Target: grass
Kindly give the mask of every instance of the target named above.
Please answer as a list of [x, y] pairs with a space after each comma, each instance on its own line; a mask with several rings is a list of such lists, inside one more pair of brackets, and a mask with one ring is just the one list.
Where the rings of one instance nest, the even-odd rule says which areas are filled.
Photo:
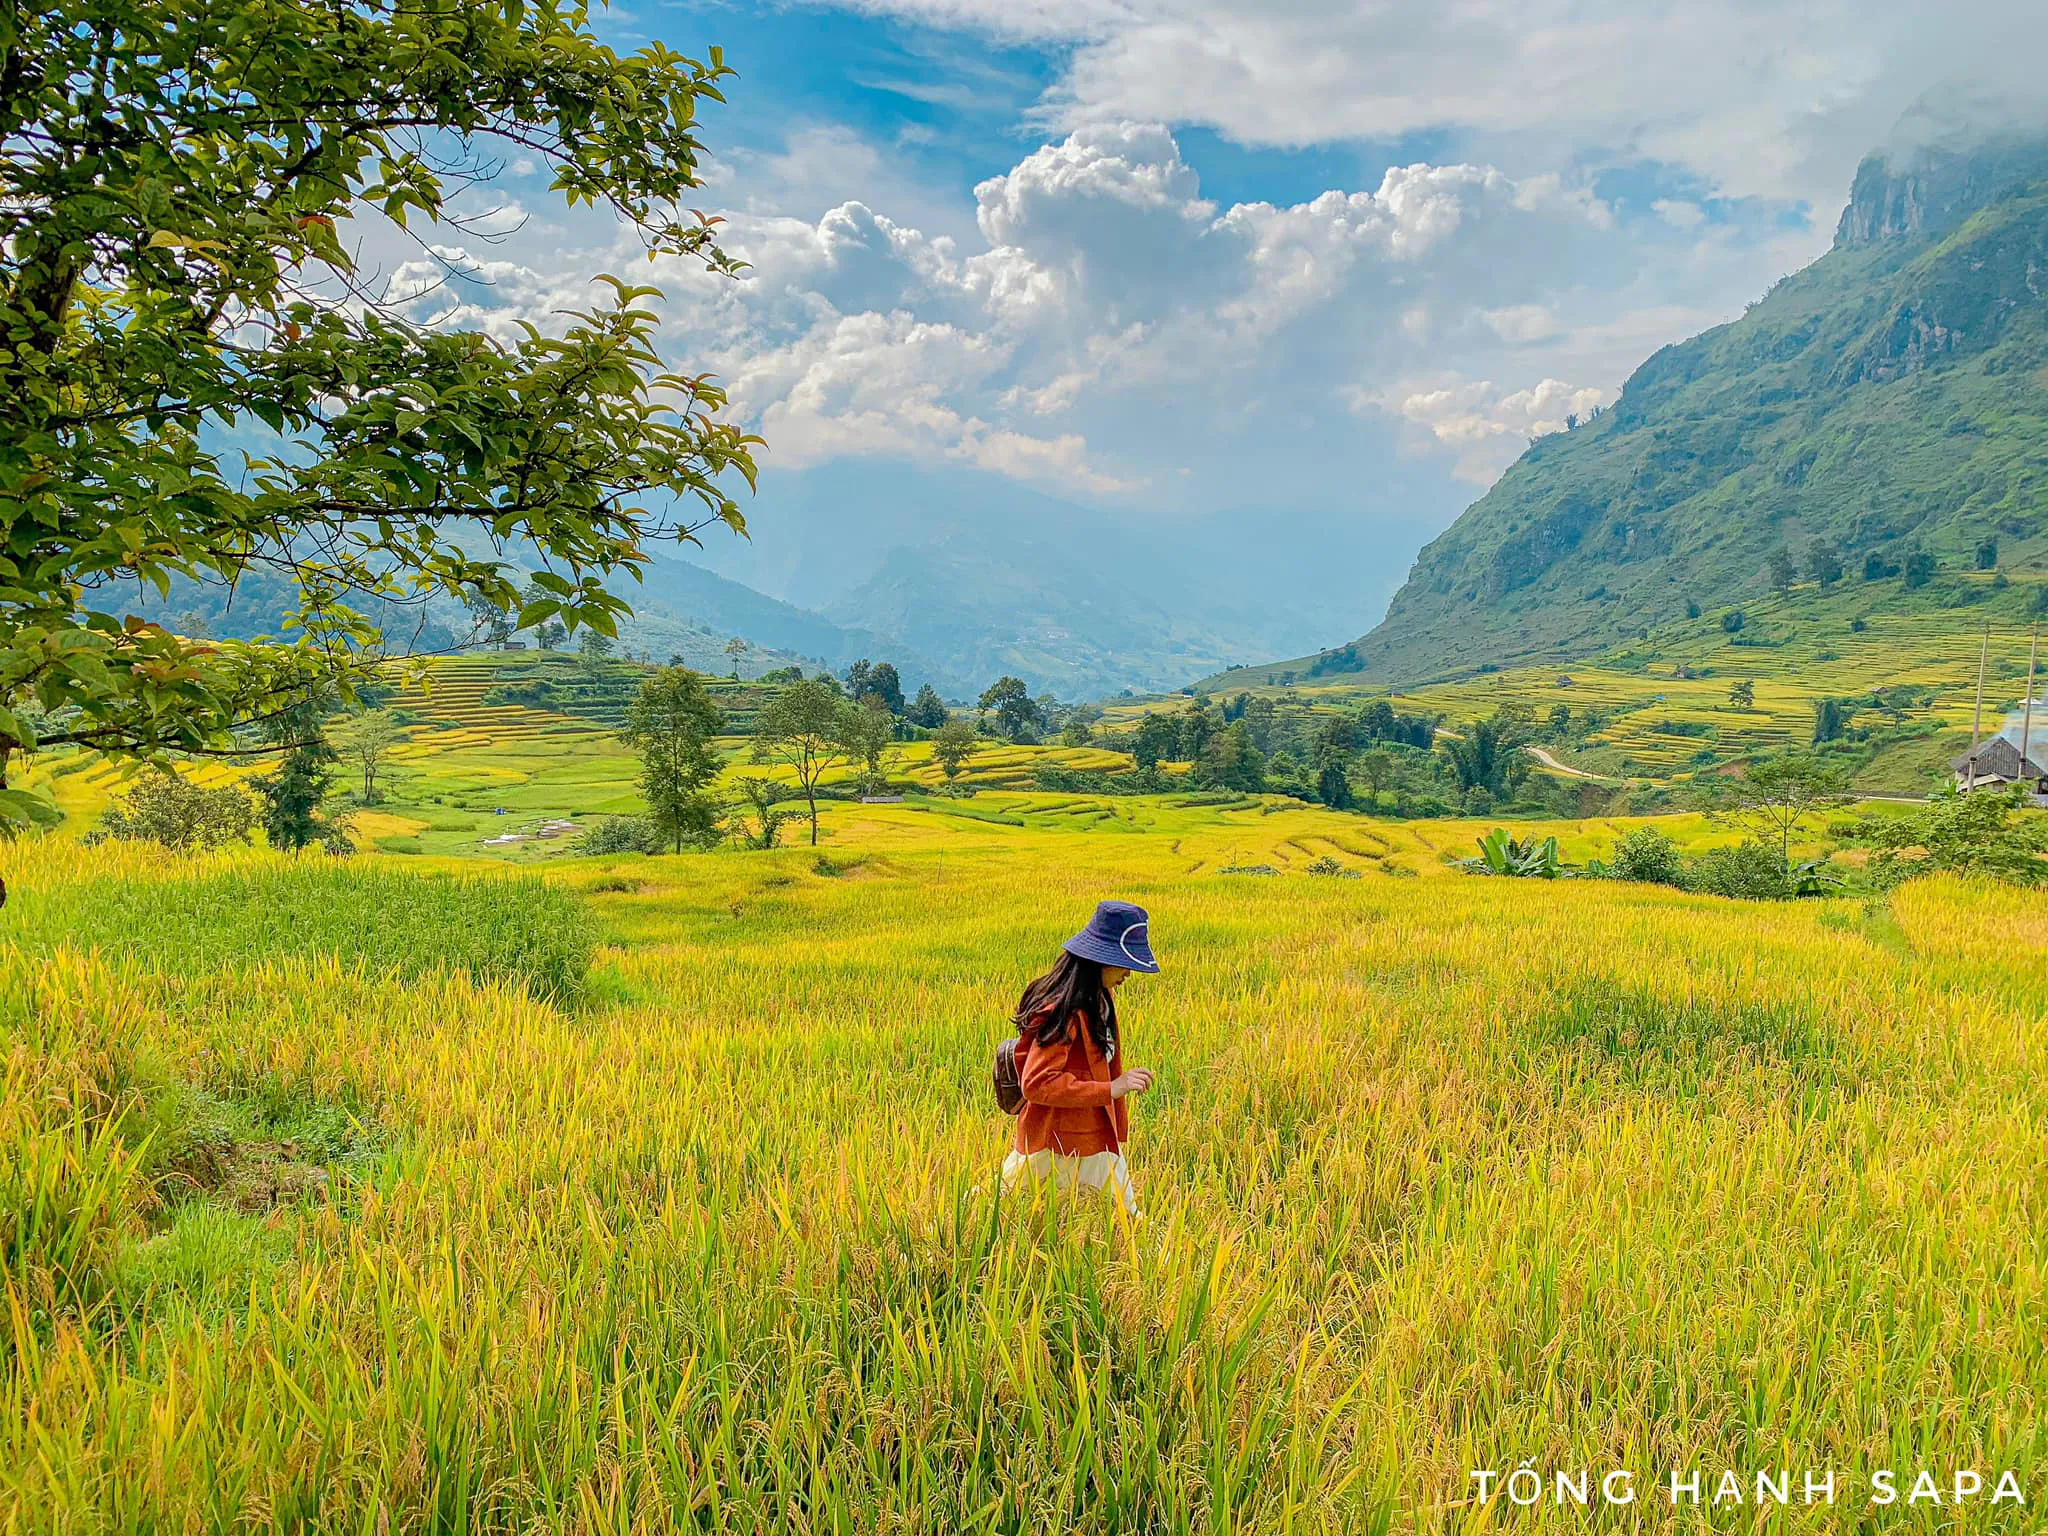
[[541, 883], [424, 872], [393, 866], [349, 867], [322, 854], [289, 859], [226, 856], [170, 866], [173, 877], [139, 882], [132, 874], [149, 856], [116, 858], [116, 876], [31, 886], [19, 894], [19, 909], [9, 913], [8, 937], [32, 954], [61, 947], [91, 948], [134, 964], [186, 973], [215, 970], [245, 955], [343, 955], [366, 972], [414, 976], [431, 967], [457, 966], [480, 980], [504, 979], [543, 996], [574, 1002], [587, 969], [593, 939], [577, 904]]
[[[1943, 880], [1904, 887], [1881, 916], [1846, 901], [1749, 906], [1645, 887], [1457, 879], [1442, 871], [1473, 828], [1142, 800], [1117, 831], [1075, 827], [1049, 798], [991, 792], [971, 805], [1017, 812], [1023, 828], [878, 805], [827, 808], [829, 871], [812, 850], [557, 862], [547, 900], [587, 904], [605, 937], [579, 1008], [430, 951], [422, 921], [395, 968], [351, 962], [349, 929], [226, 919], [218, 949], [186, 941], [182, 883], [303, 879], [303, 867], [261, 853], [187, 866], [52, 841], [0, 851], [12, 900], [0, 938], [0, 1216], [8, 1305], [0, 1380], [0, 1526], [13, 1530], [1339, 1531], [1491, 1528], [1465, 1501], [1470, 1469], [1515, 1467], [1835, 1467], [1845, 1506], [1773, 1511], [1772, 1530], [1824, 1532], [1858, 1521], [1872, 1468], [2014, 1469], [2037, 1505], [2047, 1475], [2048, 1247], [2038, 1129], [2048, 1111], [2048, 899]], [[1134, 1118], [1146, 1223], [996, 1196], [1007, 1123], [988, 1102], [987, 1059], [1018, 986], [1103, 894], [1147, 903], [1166, 968], [1124, 993], [1127, 1050], [1161, 1075]], [[298, 1146], [329, 1187], [247, 1213], [225, 1195], [167, 1200], [157, 1140], [213, 1118], [246, 1150]], [[59, 917], [122, 901], [131, 953], [53, 941]], [[1398, 862], [1431, 879], [1322, 880], [1302, 873], [1321, 856], [1364, 870]], [[331, 877], [374, 889], [420, 866], [367, 854]], [[1945, 1530], [1956, 1513], [1900, 1503], [1887, 1528]], [[1580, 1529], [1580, 1511], [1517, 1511], [1518, 1529]], [[1264, 862], [1281, 875], [1246, 881], [1216, 871]], [[508, 875], [503, 907], [538, 900]]]

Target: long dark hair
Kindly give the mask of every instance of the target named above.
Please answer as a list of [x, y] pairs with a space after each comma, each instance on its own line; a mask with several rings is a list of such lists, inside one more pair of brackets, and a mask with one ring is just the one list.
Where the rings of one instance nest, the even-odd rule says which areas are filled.
[[[1020, 1032], [1032, 1029], [1039, 1044], [1056, 1044], [1066, 1040], [1072, 1016], [1078, 1011], [1085, 1017], [1091, 1037], [1106, 1058], [1115, 1054], [1116, 1019], [1113, 995], [1103, 984], [1101, 964], [1062, 950], [1054, 967], [1025, 986], [1018, 1005], [1015, 1022]], [[1032, 1023], [1037, 1015], [1046, 1015], [1040, 1023]]]

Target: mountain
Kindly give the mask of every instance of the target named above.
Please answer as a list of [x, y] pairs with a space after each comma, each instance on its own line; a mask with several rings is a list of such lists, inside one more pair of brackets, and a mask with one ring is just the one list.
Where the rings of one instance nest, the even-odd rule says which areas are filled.
[[892, 660], [912, 688], [928, 681], [949, 699], [967, 697], [979, 672], [959, 667], [950, 659], [934, 660], [901, 633], [885, 634], [860, 624], [842, 624], [820, 614], [764, 594], [685, 560], [656, 555], [642, 569], [643, 581], [620, 583], [620, 593], [633, 607], [636, 615], [621, 626], [629, 644], [664, 656], [671, 647], [667, 637], [675, 628], [714, 633], [721, 642], [736, 635], [760, 649], [796, 656], [839, 672], [859, 658]]
[[1077, 557], [1077, 547], [1108, 554], [1100, 539], [1082, 546], [1016, 537], [993, 540], [977, 532], [952, 534], [928, 544], [890, 548], [874, 574], [827, 610], [834, 618], [865, 621], [902, 637], [914, 651], [936, 656], [986, 682], [1008, 673], [1064, 698], [1094, 698], [1123, 690], [1148, 691], [1175, 687], [1259, 651], [1249, 628], [1196, 597], [1184, 602], [1152, 595], [1132, 574], [1143, 568], [1140, 551], [1094, 561]]
[[[617, 588], [635, 610], [619, 627], [625, 649], [663, 659], [679, 655], [692, 668], [723, 673], [734, 663], [725, 646], [737, 635], [751, 647], [741, 667], [749, 677], [792, 663], [841, 670], [860, 657], [894, 660], [912, 687], [928, 680], [951, 699], [968, 696], [974, 675], [929, 662], [901, 639], [843, 625], [758, 592], [680, 559], [654, 554], [643, 568], [643, 582], [620, 581]], [[294, 585], [283, 577], [252, 571], [234, 589], [175, 576], [166, 597], [146, 591], [125, 594], [117, 610], [166, 623], [184, 632], [232, 640], [279, 634], [298, 597]], [[453, 600], [438, 598], [423, 607], [372, 602], [367, 611], [381, 626], [394, 653], [447, 651], [471, 630], [471, 620]]]
[[1005, 670], [1068, 698], [1181, 686], [1219, 665], [1293, 653], [1356, 633], [1389, 598], [1401, 569], [1388, 558], [1446, 524], [1456, 509], [1421, 463], [1399, 465], [1359, 491], [1372, 505], [1320, 505], [1302, 486], [1277, 482], [1270, 503], [1205, 507], [1202, 486], [1189, 488], [1190, 504], [1085, 507], [990, 472], [896, 460], [845, 460], [803, 469], [777, 469], [770, 458], [758, 498], [747, 504], [750, 540], [712, 538], [689, 560], [845, 626], [895, 637], [981, 687]]
[[1764, 591], [1772, 551], [1785, 547], [1805, 564], [1814, 542], [1834, 545], [1852, 583], [1871, 571], [1871, 605], [1925, 600], [1894, 577], [1916, 552], [1948, 567], [1973, 565], [1987, 543], [2008, 566], [2048, 552], [2048, 138], [2004, 137], [1961, 148], [1936, 143], [1864, 161], [1829, 253], [1778, 285], [1738, 320], [1657, 352], [1629, 378], [1615, 405], [1570, 431], [1542, 438], [1420, 555], [1380, 626], [1352, 644], [1292, 666], [1401, 684], [1486, 665], [1591, 655], [1656, 625]]

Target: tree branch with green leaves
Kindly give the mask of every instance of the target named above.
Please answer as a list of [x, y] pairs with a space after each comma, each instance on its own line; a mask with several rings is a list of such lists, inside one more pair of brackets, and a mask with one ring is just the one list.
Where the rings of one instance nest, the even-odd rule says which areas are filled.
[[[454, 596], [516, 614], [521, 628], [549, 622], [612, 633], [627, 604], [609, 588], [644, 565], [650, 540], [691, 540], [715, 523], [745, 533], [733, 485], [753, 485], [756, 439], [725, 418], [725, 394], [708, 376], [666, 369], [655, 348], [657, 290], [605, 275], [606, 298], [504, 342], [484, 333], [416, 324], [359, 273], [345, 239], [375, 220], [409, 232], [462, 223], [450, 199], [492, 176], [491, 154], [516, 151], [543, 160], [568, 204], [608, 206], [653, 257], [681, 257], [731, 276], [712, 218], [679, 205], [702, 181], [697, 110], [731, 73], [715, 49], [700, 63], [655, 43], [624, 56], [597, 41], [580, 6], [459, 1], [424, 9], [395, 0], [64, 0], [40, 9], [0, 0], [0, 824], [27, 817], [5, 779], [16, 755], [61, 742], [139, 758], [227, 747], [238, 728], [328, 691], [348, 697], [377, 667], [383, 636], [361, 609]], [[126, 593], [168, 590], [174, 576], [231, 587], [252, 571], [288, 576], [298, 596], [280, 640], [213, 643], [179, 637], [126, 611]], [[514, 547], [542, 566], [527, 585], [505, 554]]]

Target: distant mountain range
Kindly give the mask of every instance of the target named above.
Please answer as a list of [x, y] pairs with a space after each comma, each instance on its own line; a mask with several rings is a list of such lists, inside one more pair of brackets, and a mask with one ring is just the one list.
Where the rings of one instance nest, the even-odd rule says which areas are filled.
[[[672, 634], [701, 632], [727, 639], [739, 637], [761, 654], [749, 658], [746, 673], [756, 675], [770, 664], [791, 658], [840, 672], [857, 659], [892, 660], [912, 687], [927, 681], [948, 697], [965, 697], [974, 675], [970, 670], [934, 661], [901, 639], [857, 624], [841, 624], [828, 617], [766, 595], [684, 559], [655, 554], [643, 569], [643, 581], [619, 583], [619, 591], [633, 606], [635, 615], [620, 626], [627, 645], [664, 658], [670, 651]], [[723, 670], [727, 662], [721, 653], [716, 670]]]
[[[951, 697], [970, 696], [1006, 672], [1068, 700], [1176, 688], [1220, 667], [1286, 653], [1354, 630], [1392, 588], [1379, 574], [1360, 576], [1345, 541], [1357, 532], [1336, 514], [1104, 514], [996, 477], [901, 463], [856, 461], [765, 478], [759, 504], [748, 508], [751, 540], [711, 538], [688, 558], [760, 594], [775, 592], [782, 608], [731, 612], [738, 632], [754, 638], [745, 625], [802, 615], [864, 637], [852, 648], [896, 661], [908, 682], [928, 672]], [[780, 643], [820, 655], [837, 653], [815, 632], [762, 628]], [[661, 602], [678, 611], [710, 612], [666, 595], [652, 575], [633, 601]], [[1285, 539], [1256, 531], [1277, 525], [1290, 529]]]
[[2016, 567], [2048, 552], [2048, 139], [2014, 137], [1868, 158], [1859, 170], [1831, 252], [1779, 284], [1741, 319], [1657, 352], [1630, 377], [1614, 406], [1571, 431], [1542, 438], [1420, 556], [1378, 628], [1347, 646], [1263, 670], [1286, 668], [1398, 685], [1493, 665], [1592, 655], [1653, 627], [1765, 590], [1774, 550], [1788, 550], [1806, 576], [1813, 546], [1834, 551], [1849, 582], [1870, 574], [1870, 604], [1924, 601], [1900, 575], [1916, 555], [1949, 569], [1990, 560]]

